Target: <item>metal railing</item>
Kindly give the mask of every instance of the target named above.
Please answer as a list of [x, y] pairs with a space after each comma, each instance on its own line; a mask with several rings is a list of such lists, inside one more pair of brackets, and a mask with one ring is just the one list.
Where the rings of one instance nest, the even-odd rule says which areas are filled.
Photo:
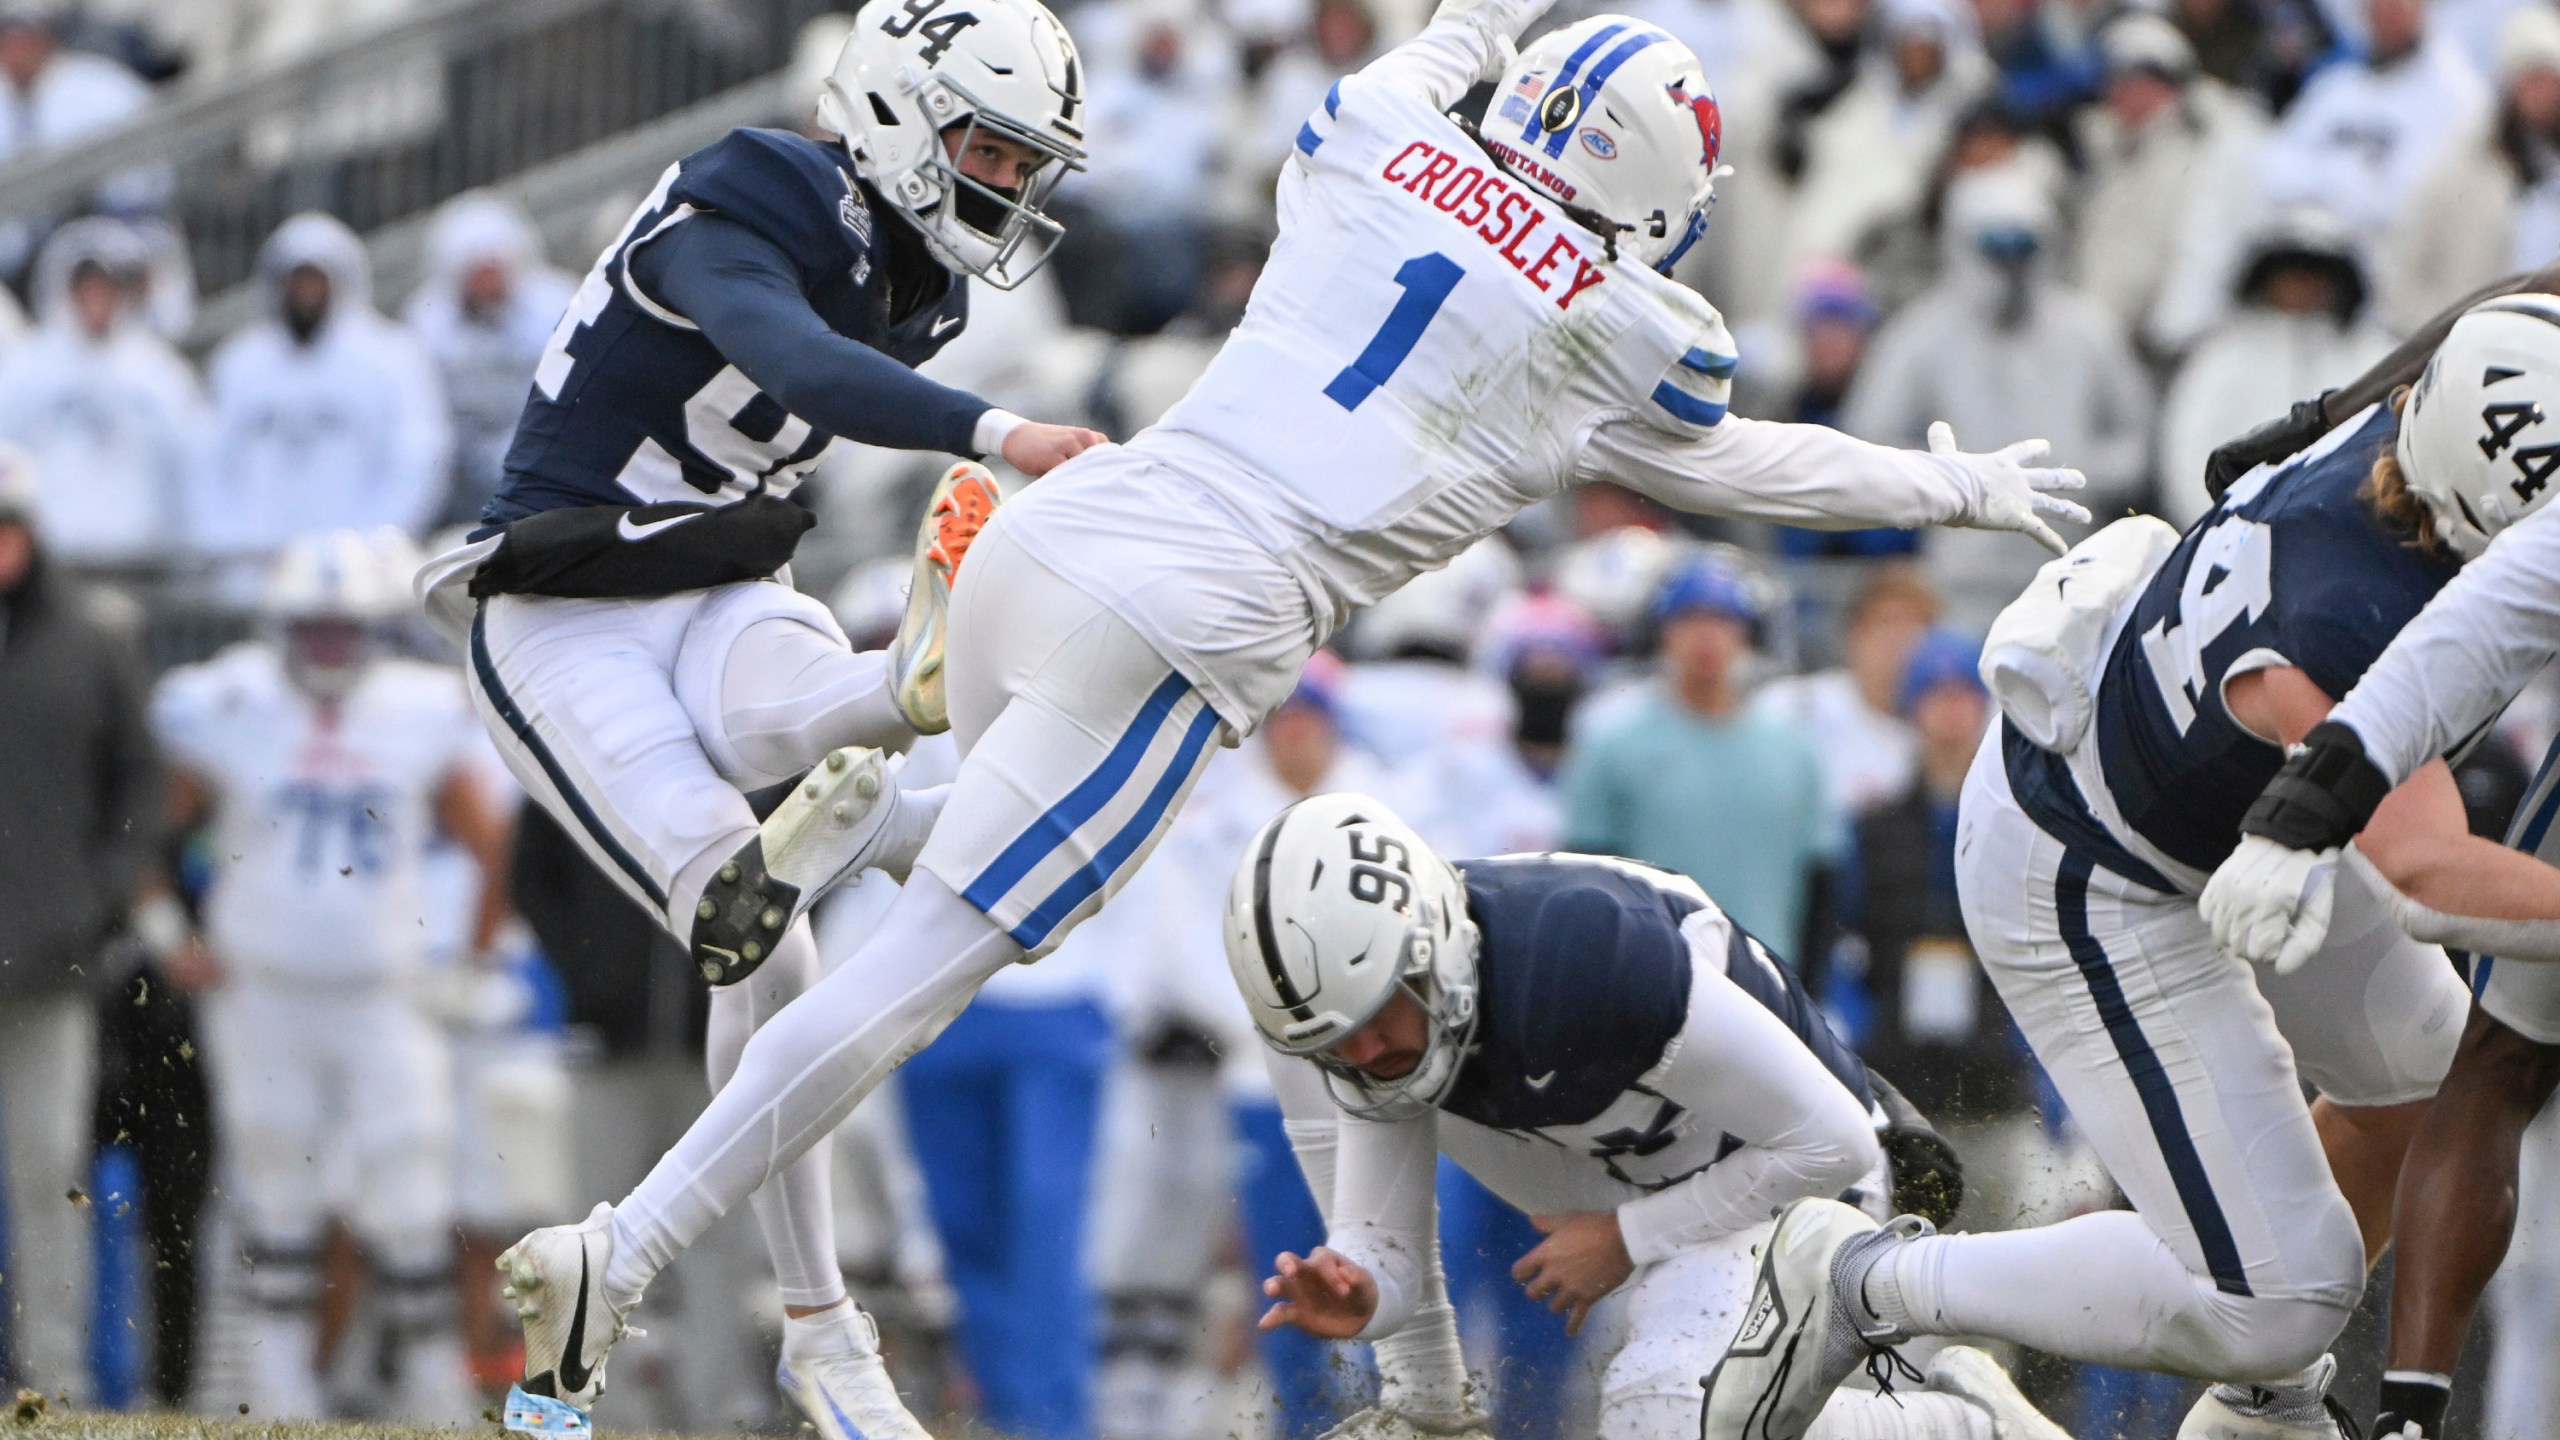
[[420, 216], [451, 195], [525, 174], [769, 77], [786, 67], [800, 27], [815, 15], [851, 8], [845, 0], [454, 0], [417, 14], [353, 32], [300, 59], [178, 90], [129, 126], [0, 167], [0, 220], [47, 221], [78, 210], [103, 181], [138, 169], [161, 166], [173, 175], [172, 217], [190, 242], [200, 293], [217, 295], [251, 276], [258, 247], [281, 219], [304, 208], [325, 208], [368, 234]]

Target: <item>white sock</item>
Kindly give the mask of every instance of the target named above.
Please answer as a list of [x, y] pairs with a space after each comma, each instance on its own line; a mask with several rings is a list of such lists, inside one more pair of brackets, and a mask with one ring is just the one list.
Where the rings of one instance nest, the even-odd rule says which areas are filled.
[[872, 865], [902, 884], [910, 878], [912, 868], [937, 822], [951, 791], [950, 784], [903, 791]]
[[876, 1346], [858, 1308], [849, 1299], [806, 1316], [786, 1316], [783, 1331], [783, 1351], [786, 1357], [815, 1359], [864, 1356], [875, 1352]]
[[929, 874], [918, 873], [898, 896], [863, 949], [755, 1032], [744, 1048], [735, 1072], [680, 1140], [616, 1209], [609, 1288], [636, 1294], [641, 1286], [715, 1222], [834, 1129], [879, 1080], [941, 1032], [989, 977], [1021, 956], [1021, 948], [982, 914]]
[[[838, 1263], [830, 1185], [831, 1139], [824, 1136], [752, 1195], [750, 1203], [766, 1243], [782, 1304], [799, 1307], [827, 1307], [847, 1297]], [[705, 1053], [707, 1076], [715, 1092], [729, 1081], [754, 1030], [777, 1014], [815, 982], [819, 971], [818, 953], [805, 916], [787, 931], [768, 960], [743, 982], [713, 990]]]
[[1929, 1391], [1898, 1390], [1892, 1397], [1865, 1390], [1845, 1388], [1835, 1391], [1807, 1431], [1805, 1440], [1996, 1440], [1989, 1413], [1957, 1396]]

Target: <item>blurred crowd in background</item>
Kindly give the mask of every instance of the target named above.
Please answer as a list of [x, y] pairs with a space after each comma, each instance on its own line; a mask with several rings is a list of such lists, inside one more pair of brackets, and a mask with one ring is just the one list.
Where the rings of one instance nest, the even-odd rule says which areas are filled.
[[[1699, 525], [1604, 484], [1551, 502], [1360, 619], [1258, 738], [1214, 763], [1197, 799], [1125, 897], [1054, 958], [1003, 977], [838, 1140], [844, 1261], [922, 1415], [966, 1414], [1027, 1440], [1310, 1436], [1356, 1404], [1365, 1366], [1352, 1349], [1251, 1335], [1257, 1267], [1320, 1234], [1224, 967], [1217, 916], [1238, 845], [1279, 805], [1321, 789], [1375, 790], [1451, 857], [1559, 847], [1625, 854], [1689, 873], [1802, 972], [1838, 1027], [1955, 1137], [1973, 1176], [1962, 1227], [2014, 1226], [2114, 1202], [1971, 959], [1953, 892], [1955, 796], [1992, 714], [1974, 672], [1978, 635], [2044, 557], [2014, 536]], [[367, 235], [316, 209], [265, 236], [240, 324], [209, 330], [175, 171], [142, 164], [56, 217], [0, 223], [0, 907], [0, 1162], [6, 1181], [0, 1316], [12, 1378], [83, 1403], [236, 1408], [259, 1290], [227, 1208], [220, 1050], [198, 1025], [224, 957], [169, 951], [127, 916], [165, 884], [197, 915], [222, 872], [154, 688], [228, 645], [282, 643], [258, 598], [276, 554], [301, 535], [354, 530], [413, 563], [490, 496], [529, 379], [582, 269], [640, 196], [620, 195], [571, 237], [486, 190], [450, 196], [427, 220], [411, 293], [375, 294]], [[2222, 440], [2356, 374], [2423, 318], [2482, 282], [2560, 258], [2560, 7], [2522, 0], [1562, 0], [1548, 25], [1605, 7], [1637, 12], [1698, 52], [1723, 107], [1728, 162], [1712, 227], [1680, 273], [1730, 317], [1742, 350], [1734, 408], [1912, 447], [1942, 418], [1975, 450], [2040, 435], [2088, 476], [2095, 515], [2202, 513], [2202, 457]], [[970, 328], [929, 370], [1023, 414], [1131, 435], [1178, 398], [1240, 315], [1273, 230], [1272, 180], [1325, 86], [1422, 24], [1423, 0], [1088, 0], [1060, 7], [1088, 63], [1092, 164], [1060, 193], [1069, 241], [1032, 285], [974, 295]], [[679, 952], [515, 792], [492, 751], [460, 744], [455, 761], [510, 822], [499, 944], [474, 941], [472, 836], [430, 836], [423, 970], [402, 982], [451, 1047], [463, 1338], [477, 1384], [501, 1388], [514, 1363], [485, 1258], [521, 1231], [622, 1193], [701, 1104], [702, 993]], [[190, 93], [435, 8], [413, 0], [0, 1], [0, 168], [153, 123]], [[627, 1429], [771, 1424], [772, 1282], [741, 1216], [661, 1280], [617, 1368], [605, 1418]], [[1528, 1224], [1451, 1171], [1442, 1200], [1453, 1291], [1505, 1440], [1580, 1434], [1605, 1331], [1574, 1344], [1506, 1278]], [[820, 514], [792, 578], [831, 601], [858, 647], [895, 628], [914, 504], [944, 459], [837, 447], [801, 497]], [[2532, 1205], [2499, 1294], [2488, 1435], [2560, 1434], [2548, 1354], [2560, 1326], [2560, 1246]], [[316, 1330], [336, 1409], [359, 1408], [400, 1327], [359, 1234], [340, 1229]], [[2180, 1385], [2029, 1360], [2038, 1397], [2091, 1435], [2167, 1435], [2186, 1406]], [[2462, 772], [2477, 827], [2496, 835], [2560, 713], [2539, 689]], [[820, 16], [798, 33], [790, 115], [802, 115], [847, 20]], [[821, 946], [848, 954], [888, 882], [866, 878], [821, 912]], [[631, 7], [711, 35], [744, 0], [655, 0]], [[324, 1198], [362, 1189], [360, 1158], [303, 1156]], [[383, 652], [455, 665], [419, 626], [385, 621]], [[946, 777], [953, 757], [930, 741], [904, 761], [905, 784]]]

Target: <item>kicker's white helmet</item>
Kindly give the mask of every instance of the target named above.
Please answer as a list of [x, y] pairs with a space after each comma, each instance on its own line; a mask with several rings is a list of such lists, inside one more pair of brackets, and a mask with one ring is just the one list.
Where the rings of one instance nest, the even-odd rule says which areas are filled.
[[[1310, 1058], [1326, 1071], [1337, 1101], [1356, 1116], [1406, 1118], [1436, 1106], [1456, 1076], [1475, 1026], [1477, 929], [1468, 914], [1460, 875], [1387, 807], [1367, 795], [1330, 794], [1300, 800], [1262, 827], [1248, 846], [1230, 888], [1224, 926], [1230, 969], [1266, 1042], [1283, 1053]], [[1372, 1076], [1325, 1052], [1376, 1017], [1399, 988], [1413, 996], [1429, 1019], [1429, 1043], [1421, 1062], [1406, 1076], [1391, 1080]]]
[[324, 698], [339, 698], [352, 690], [380, 648], [383, 629], [409, 611], [411, 576], [417, 567], [416, 549], [396, 534], [387, 537], [349, 529], [305, 534], [289, 542], [273, 564], [261, 595], [260, 612], [283, 654], [288, 677], [306, 692]]
[[1719, 167], [1722, 117], [1701, 66], [1689, 48], [1656, 26], [1628, 17], [1603, 14], [1550, 33], [1527, 47], [1507, 73], [1482, 129], [1483, 142], [1516, 178], [1555, 200], [1618, 227], [1620, 251], [1666, 272], [1703, 233]]
[[[1013, 289], [1045, 263], [1063, 230], [1042, 208], [1060, 179], [1083, 162], [1082, 68], [1074, 45], [1063, 25], [1037, 0], [878, 0], [862, 9], [817, 102], [817, 122], [845, 139], [858, 173], [919, 229], [932, 253], [947, 269]], [[951, 160], [983, 132], [1017, 142], [1041, 158], [1011, 194], [965, 176]], [[946, 151], [944, 133], [960, 126], [958, 151]]]
[[2483, 301], [2458, 319], [2430, 361], [2404, 406], [2395, 452], [2408, 489], [2433, 513], [2437, 534], [2465, 561], [2477, 558], [2497, 534], [2548, 502], [2560, 468], [2560, 295], [2516, 294]]

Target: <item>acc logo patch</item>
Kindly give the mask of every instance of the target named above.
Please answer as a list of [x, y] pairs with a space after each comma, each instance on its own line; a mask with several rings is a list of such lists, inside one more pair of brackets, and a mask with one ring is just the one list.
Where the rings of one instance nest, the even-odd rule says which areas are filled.
[[1618, 155], [1618, 144], [1609, 134], [1596, 128], [1584, 128], [1578, 138], [1583, 148], [1595, 157], [1604, 161], [1613, 160]]

